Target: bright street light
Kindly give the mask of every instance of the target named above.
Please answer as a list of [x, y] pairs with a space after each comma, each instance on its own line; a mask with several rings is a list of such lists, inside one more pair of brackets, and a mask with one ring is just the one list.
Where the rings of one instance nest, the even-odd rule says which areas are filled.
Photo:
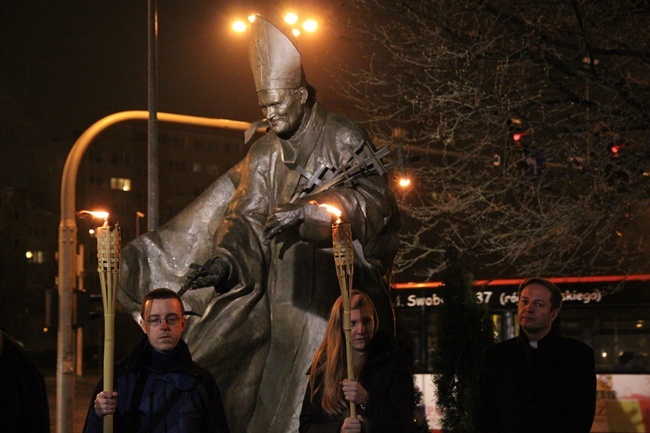
[[284, 18], [285, 22], [292, 26], [298, 22], [298, 15], [293, 12], [290, 12], [286, 14]]
[[309, 20], [304, 21], [302, 26], [305, 31], [310, 33], [316, 31], [318, 27], [318, 23], [317, 21], [312, 19], [307, 19]]
[[246, 23], [244, 21], [240, 20], [235, 20], [237, 21], [233, 22], [232, 27], [233, 30], [238, 33], [244, 32], [248, 27]]
[[399, 180], [399, 186], [405, 188], [409, 186], [411, 182], [409, 178], [407, 177], [401, 177]]
[[[292, 33], [297, 37], [301, 34], [301, 30], [310, 33], [316, 32], [319, 26], [317, 20], [313, 18], [301, 19], [299, 15], [295, 12], [289, 12], [284, 16], [284, 20], [291, 28]], [[238, 19], [232, 22], [231, 27], [234, 32], [239, 33], [243, 33], [249, 28], [250, 24], [254, 22], [256, 14], [250, 14], [246, 20], [242, 19]]]

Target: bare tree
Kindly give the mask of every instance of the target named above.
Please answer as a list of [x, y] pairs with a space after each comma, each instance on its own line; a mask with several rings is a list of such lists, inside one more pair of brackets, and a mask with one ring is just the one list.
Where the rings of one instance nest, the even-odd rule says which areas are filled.
[[406, 167], [414, 181], [411, 190], [400, 195], [404, 218], [403, 245], [396, 271], [416, 278], [429, 278], [444, 268], [444, 249], [453, 244], [477, 277], [544, 275], [574, 275], [640, 272], [645, 264], [645, 230], [642, 217], [649, 204], [650, 150], [650, 7], [646, 1], [624, 0], [599, 1], [587, 0], [512, 1], [451, 0], [405, 1], [355, 0], [359, 19], [345, 32], [363, 43], [369, 54], [366, 68], [348, 68], [342, 91], [369, 115], [369, 129], [378, 145], [401, 146], [409, 156], [420, 156], [419, 162]]

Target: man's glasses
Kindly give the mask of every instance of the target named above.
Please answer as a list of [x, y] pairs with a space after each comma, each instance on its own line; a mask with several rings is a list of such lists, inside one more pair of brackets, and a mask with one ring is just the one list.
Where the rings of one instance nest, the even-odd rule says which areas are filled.
[[177, 315], [174, 314], [163, 317], [157, 316], [151, 316], [145, 320], [151, 326], [157, 327], [161, 325], [164, 319], [169, 326], [174, 326], [182, 318]]

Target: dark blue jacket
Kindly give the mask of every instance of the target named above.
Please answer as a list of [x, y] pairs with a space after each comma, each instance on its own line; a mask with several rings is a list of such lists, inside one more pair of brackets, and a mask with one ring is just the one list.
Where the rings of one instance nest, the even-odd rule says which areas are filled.
[[[114, 390], [118, 392], [117, 408], [114, 417], [114, 431], [122, 433], [142, 433], [147, 432], [162, 433], [229, 433], [228, 427], [219, 390], [213, 377], [210, 373], [193, 362], [187, 345], [182, 339], [171, 354], [162, 354], [153, 350], [145, 335], [132, 353], [115, 366]], [[84, 428], [84, 433], [103, 433], [103, 420], [94, 413], [94, 399], [103, 387], [101, 380], [92, 397]]]

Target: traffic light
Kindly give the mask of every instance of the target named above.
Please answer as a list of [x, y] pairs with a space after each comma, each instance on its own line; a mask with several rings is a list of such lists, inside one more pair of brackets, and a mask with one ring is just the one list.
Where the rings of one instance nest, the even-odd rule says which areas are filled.
[[608, 145], [608, 150], [611, 157], [612, 158], [616, 158], [620, 157], [621, 151], [626, 147], [625, 143], [614, 143], [616, 144], [612, 144]]
[[524, 142], [525, 136], [526, 138], [529, 134], [530, 133], [526, 130], [517, 130], [512, 133], [512, 138], [516, 146], [520, 147], [524, 147], [525, 146]]
[[79, 290], [75, 290], [75, 305], [73, 313], [73, 328], [85, 327], [91, 320], [101, 317], [103, 314], [103, 304], [101, 295], [90, 294], [86, 291]]
[[45, 314], [43, 331], [46, 332], [56, 329], [58, 324], [58, 291], [56, 287], [54, 288], [50, 288], [45, 291]]

